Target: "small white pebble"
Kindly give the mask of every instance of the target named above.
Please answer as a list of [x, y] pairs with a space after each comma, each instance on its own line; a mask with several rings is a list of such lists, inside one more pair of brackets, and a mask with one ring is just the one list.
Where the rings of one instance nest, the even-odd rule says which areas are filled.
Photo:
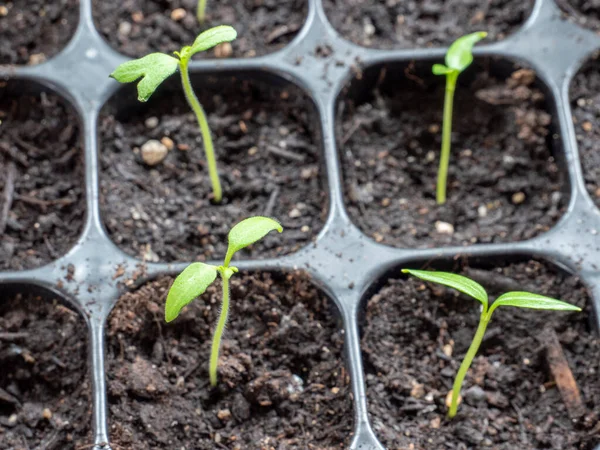
[[518, 204], [522, 204], [525, 200], [525, 194], [522, 192], [518, 192], [512, 195], [512, 203], [518, 205]]
[[486, 217], [488, 212], [487, 207], [484, 205], [480, 205], [478, 208], [478, 216], [481, 218]]
[[144, 123], [147, 128], [152, 129], [157, 127], [159, 123], [159, 119], [156, 117], [152, 116], [152, 117], [147, 118]]
[[40, 64], [46, 60], [46, 58], [45, 54], [41, 53], [37, 53], [35, 54], [31, 54], [29, 58], [29, 64], [31, 65], [35, 65]]
[[143, 145], [141, 149], [142, 157], [143, 161], [150, 166], [154, 166], [160, 163], [164, 160], [168, 153], [168, 149], [164, 144], [157, 140], [149, 140]]
[[166, 136], [161, 139], [161, 143], [166, 146], [169, 151], [173, 149], [175, 145], [173, 141], [173, 140]]
[[[449, 391], [446, 397], [445, 402], [445, 403], [448, 408], [450, 408], [451, 404], [453, 391]], [[459, 394], [457, 402], [457, 403], [459, 406], [462, 402], [462, 396]]]
[[452, 345], [448, 344], [447, 344], [443, 346], [442, 350], [444, 354], [448, 357], [451, 357], [453, 353], [453, 349]]
[[186, 10], [183, 8], [175, 8], [171, 13], [171, 19], [174, 21], [181, 21], [187, 14]]
[[298, 208], [293, 208], [288, 214], [290, 218], [296, 218], [301, 217], [302, 214]]
[[446, 222], [440, 221], [436, 221], [435, 226], [436, 231], [441, 234], [445, 234], [452, 235], [454, 232], [454, 228], [452, 224]]
[[364, 23], [363, 29], [365, 36], [370, 37], [374, 36], [376, 32], [376, 29], [372, 22], [367, 18], [365, 18]]
[[229, 42], [225, 42], [218, 45], [214, 48], [214, 53], [216, 58], [226, 58], [230, 57], [233, 53], [233, 49], [231, 44]]
[[122, 36], [129, 36], [132, 30], [132, 24], [126, 21], [124, 21], [119, 24], [118, 29], [118, 34]]

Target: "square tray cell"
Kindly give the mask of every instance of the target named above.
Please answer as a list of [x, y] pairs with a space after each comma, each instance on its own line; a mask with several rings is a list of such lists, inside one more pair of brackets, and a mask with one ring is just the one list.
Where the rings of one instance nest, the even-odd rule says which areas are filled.
[[488, 31], [488, 40], [501, 40], [518, 29], [526, 20], [533, 8], [534, 0], [493, 0], [489, 1], [467, 0], [376, 0], [371, 2], [360, 0], [324, 0], [324, 6], [329, 20], [342, 36], [362, 46], [381, 48], [417, 48], [436, 46], [446, 46], [462, 35], [477, 31]]
[[111, 441], [131, 450], [180, 448], [194, 441], [194, 448], [203, 449], [221, 448], [255, 450], [274, 447], [282, 449], [347, 448], [352, 431], [353, 419], [349, 380], [342, 357], [344, 335], [332, 302], [302, 274], [244, 273], [231, 279], [231, 311], [220, 354], [219, 383], [215, 389], [209, 385], [208, 366], [213, 329], [220, 309], [220, 282], [210, 287], [206, 293], [187, 307], [176, 321], [170, 324], [164, 322], [164, 300], [173, 278], [161, 278], [122, 296], [108, 319], [107, 359]]
[[[510, 290], [525, 290], [558, 298], [584, 308], [580, 313], [537, 311], [508, 307], [498, 308], [494, 313], [480, 349], [465, 379], [462, 391], [463, 400], [454, 419], [447, 420], [446, 394], [451, 390], [456, 373], [476, 330], [481, 306], [477, 301], [436, 284], [427, 284], [413, 278], [390, 280], [367, 301], [362, 337], [362, 348], [367, 374], [368, 407], [374, 431], [386, 448], [516, 448], [526, 450], [545, 448], [557, 449], [594, 448], [598, 443], [597, 418], [600, 411], [600, 391], [597, 378], [600, 367], [600, 340], [589, 324], [592, 307], [587, 291], [578, 278], [560, 273], [547, 264], [531, 260], [494, 267], [463, 268], [461, 272], [481, 283], [493, 297]], [[583, 400], [583, 416], [577, 421], [571, 420], [562, 397], [555, 383], [548, 354], [549, 346], [564, 353]], [[557, 337], [552, 345], [544, 333]]]
[[142, 57], [149, 53], [157, 51], [168, 53], [178, 50], [185, 45], [190, 45], [201, 31], [217, 25], [232, 25], [238, 33], [238, 39], [233, 42], [229, 51], [224, 48], [210, 52], [211, 56], [229, 57], [250, 57], [270, 53], [281, 48], [293, 39], [304, 23], [307, 12], [307, 0], [264, 1], [246, 0], [207, 0], [206, 9], [206, 20], [203, 26], [199, 24], [196, 15], [197, 0], [175, 0], [167, 2], [163, 0], [136, 0], [124, 2], [119, 0], [94, 1], [94, 20], [101, 34], [118, 51], [131, 57]]
[[0, 270], [19, 270], [37, 267], [56, 259], [68, 251], [75, 243], [82, 230], [85, 212], [84, 167], [78, 120], [70, 106], [52, 91], [31, 82], [10, 81], [0, 83], [0, 196]]
[[79, 0], [10, 0], [0, 5], [0, 64], [38, 64], [53, 56], [65, 47], [73, 35], [77, 27], [79, 19]]
[[[179, 80], [160, 88], [146, 105], [137, 103], [133, 89], [126, 87], [118, 92], [104, 109], [100, 119], [101, 147], [101, 205], [105, 225], [112, 239], [129, 254], [152, 261], [188, 261], [221, 258], [225, 255], [228, 231], [236, 222], [253, 215], [267, 215], [280, 220], [286, 232], [270, 235], [245, 254], [259, 257], [274, 256], [292, 252], [309, 242], [323, 226], [328, 204], [320, 173], [321, 151], [316, 112], [313, 103], [295, 87], [277, 78], [258, 78], [242, 79], [227, 75], [217, 77], [195, 76], [192, 81], [209, 117], [223, 189], [223, 202], [217, 206], [209, 200], [212, 194], [200, 134], [196, 120], [182, 94]], [[150, 139], [160, 141], [170, 149], [164, 161], [154, 166], [145, 164], [141, 149]]]
[[85, 322], [78, 313], [59, 302], [47, 291], [42, 297], [33, 287], [1, 285], [0, 290], [0, 403], [0, 449], [59, 449], [72, 450], [91, 447], [91, 391], [87, 367], [87, 342]]
[[600, 62], [596, 59], [592, 59], [575, 75], [570, 88], [570, 99], [573, 112], [573, 121], [586, 188], [596, 205], [600, 207], [600, 129], [598, 125], [598, 118], [600, 114]]
[[439, 207], [434, 198], [440, 151], [445, 78], [431, 75], [431, 63], [386, 65], [368, 68], [360, 81], [354, 80], [339, 103], [337, 140], [343, 167], [345, 197], [350, 215], [358, 226], [377, 241], [399, 247], [417, 248], [517, 241], [531, 238], [549, 229], [560, 218], [568, 199], [566, 177], [552, 155], [561, 142], [553, 132], [553, 120], [544, 103], [550, 101], [532, 71], [521, 69], [505, 61], [483, 60], [460, 77], [454, 100], [453, 134], [448, 183], [448, 201]]

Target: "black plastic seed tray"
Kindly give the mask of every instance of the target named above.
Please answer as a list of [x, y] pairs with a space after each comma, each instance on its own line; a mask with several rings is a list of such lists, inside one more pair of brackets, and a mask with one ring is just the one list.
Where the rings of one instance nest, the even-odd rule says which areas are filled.
[[[314, 242], [290, 255], [274, 259], [240, 262], [236, 265], [245, 270], [306, 270], [335, 302], [343, 320], [347, 369], [350, 374], [354, 406], [354, 432], [351, 449], [383, 449], [370, 425], [361, 357], [358, 317], [363, 298], [376, 281], [394, 269], [428, 260], [450, 260], [458, 255], [501, 260], [512, 256], [542, 258], [580, 276], [590, 289], [595, 304], [596, 320], [600, 324], [600, 215], [584, 184], [569, 101], [569, 85], [575, 73], [600, 45], [599, 36], [562, 18], [560, 10], [552, 0], [538, 0], [527, 22], [515, 33], [502, 42], [479, 44], [475, 50], [476, 57], [491, 56], [519, 62], [534, 69], [544, 85], [555, 116], [557, 138], [561, 153], [557, 159], [568, 178], [569, 202], [563, 217], [553, 228], [533, 239], [509, 244], [477, 244], [470, 246], [418, 249], [395, 248], [377, 243], [361, 231], [350, 219], [345, 206], [340, 159], [336, 142], [335, 120], [338, 96], [357, 73], [379, 64], [442, 60], [445, 48], [397, 50], [378, 50], [359, 47], [340, 37], [328, 22], [320, 0], [309, 0], [308, 18], [302, 30], [287, 47], [270, 55], [248, 59], [205, 59], [191, 63], [191, 73], [225, 73], [242, 74], [249, 71], [281, 79], [296, 85], [310, 97], [316, 106], [323, 149], [322, 164], [329, 196], [329, 210], [325, 225]], [[137, 280], [139, 284], [160, 274], [176, 274], [188, 264], [145, 263], [126, 254], [112, 242], [104, 228], [99, 205], [99, 149], [97, 126], [100, 109], [120, 87], [108, 74], [126, 58], [109, 47], [93, 25], [91, 0], [81, 0], [79, 26], [72, 40], [62, 52], [41, 65], [1, 67], [0, 74], [4, 79], [33, 80], [63, 96], [74, 105], [79, 116], [84, 138], [86, 210], [84, 230], [76, 245], [65, 255], [45, 266], [31, 270], [0, 273], [0, 287], [13, 284], [38, 286], [54, 292], [85, 314], [89, 331], [93, 396], [93, 430], [96, 449], [108, 449], [110, 415], [107, 409], [104, 356], [106, 319], [116, 301], [125, 289], [122, 280], [129, 279], [143, 266], [145, 275]], [[70, 269], [72, 281], [58, 284]], [[117, 266], [124, 269], [122, 278], [114, 279]]]

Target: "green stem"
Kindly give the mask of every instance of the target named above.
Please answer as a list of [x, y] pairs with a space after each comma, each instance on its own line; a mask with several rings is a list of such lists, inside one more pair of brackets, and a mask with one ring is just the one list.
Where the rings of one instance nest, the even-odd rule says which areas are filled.
[[188, 67], [189, 58], [181, 57], [179, 63], [183, 87], [186, 98], [189, 104], [196, 116], [201, 132], [208, 166], [209, 174], [213, 191], [214, 201], [220, 203], [222, 199], [222, 191], [218, 173], [213, 144], [207, 118], [205, 113], [192, 88], [189, 76]]
[[456, 83], [459, 74], [456, 70], [447, 74], [446, 79], [445, 100], [444, 104], [443, 119], [442, 143], [439, 168], [438, 172], [436, 196], [437, 203], [441, 205], [446, 202], [447, 177], [449, 162], [451, 143], [452, 122], [453, 102]]
[[228, 319], [230, 295], [229, 288], [229, 280], [233, 272], [226, 268], [219, 271], [222, 278], [222, 306], [218, 322], [213, 337], [209, 370], [210, 382], [213, 387], [217, 385], [217, 374], [220, 346], [223, 333]]
[[197, 11], [197, 17], [200, 24], [204, 24], [205, 18], [206, 0], [198, 0]]
[[448, 412], [448, 417], [452, 418], [456, 415], [458, 406], [458, 399], [463, 382], [469, 368], [480, 346], [490, 319], [490, 315], [484, 310], [481, 314], [480, 321], [476, 333], [465, 357], [458, 371], [453, 385], [452, 398], [450, 408]]

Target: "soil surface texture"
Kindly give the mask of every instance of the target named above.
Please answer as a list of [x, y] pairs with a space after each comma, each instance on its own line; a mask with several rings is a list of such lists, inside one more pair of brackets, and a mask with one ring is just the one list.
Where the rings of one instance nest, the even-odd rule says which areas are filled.
[[360, 45], [379, 48], [404, 48], [446, 46], [462, 35], [478, 31], [488, 31], [487, 41], [501, 40], [518, 29], [526, 20], [533, 8], [534, 0], [491, 0], [487, 1], [469, 0], [416, 0], [412, 1], [394, 0], [377, 0], [369, 2], [362, 0], [324, 0], [324, 5], [328, 18], [336, 29], [346, 38]]
[[[164, 90], [147, 104], [131, 106], [137, 110], [121, 110], [115, 117], [114, 103], [104, 110], [100, 121], [102, 146], [101, 157], [101, 203], [105, 224], [113, 240], [128, 253], [150, 261], [201, 260], [225, 257], [227, 233], [235, 223], [254, 214], [277, 218], [285, 228], [283, 234], [271, 233], [243, 255], [255, 257], [273, 256], [291, 252], [306, 244], [317, 234], [325, 219], [328, 204], [320, 173], [320, 149], [314, 111], [305, 96], [290, 86], [279, 88], [260, 83], [224, 77], [218, 85], [204, 78], [192, 82], [203, 89], [197, 91], [209, 117], [223, 189], [223, 202], [217, 206], [211, 202], [212, 193], [198, 125], [179, 88], [174, 91]], [[159, 150], [168, 153], [163, 161], [153, 166], [144, 163], [144, 146], [148, 140], [158, 140]], [[132, 90], [120, 93], [117, 98], [136, 98]]]
[[343, 331], [333, 312], [334, 305], [301, 274], [260, 274], [234, 276], [231, 281], [231, 310], [221, 349], [218, 387], [211, 388], [208, 378], [208, 364], [213, 329], [220, 307], [220, 281], [210, 287], [206, 293], [187, 307], [176, 321], [170, 324], [164, 324], [164, 301], [173, 279], [163, 277], [121, 297], [109, 319], [108, 337], [108, 390], [111, 415], [111, 440], [125, 448], [135, 450], [180, 448], [193, 442], [196, 450], [231, 449], [319, 449], [346, 449], [352, 433], [353, 417], [348, 374], [342, 361]]
[[582, 70], [576, 75], [571, 85], [570, 96], [574, 125], [586, 187], [595, 204], [600, 207], [600, 130], [597, 119], [600, 115], [600, 61], [594, 59], [586, 64]]
[[[600, 338], [591, 330], [592, 306], [586, 290], [577, 278], [559, 274], [540, 262], [529, 261], [491, 270], [468, 268], [463, 273], [482, 283], [494, 297], [510, 290], [526, 290], [558, 298], [584, 308], [580, 313], [537, 311], [502, 306], [495, 311], [477, 356], [467, 375], [461, 392], [463, 400], [454, 419], [446, 419], [446, 395], [451, 389], [456, 373], [477, 328], [480, 306], [477, 301], [440, 286], [427, 284], [415, 279], [389, 280], [380, 291], [368, 301], [363, 331], [362, 346], [367, 376], [368, 405], [375, 433], [387, 448], [442, 449], [470, 449], [481, 448], [534, 450], [539, 449], [593, 449], [600, 441], [600, 388], [598, 384], [600, 365]], [[552, 367], [567, 368], [561, 374], [572, 372], [582, 400], [576, 419], [571, 420], [552, 371]], [[560, 365], [548, 356], [556, 350], [564, 353], [568, 364]]]
[[597, 32], [600, 32], [600, 6], [596, 0], [556, 0], [556, 2], [562, 10], [566, 18], [579, 25]]
[[85, 323], [77, 313], [57, 302], [31, 294], [12, 294], [2, 291], [0, 306], [0, 393], [0, 449], [21, 449], [72, 450], [89, 446], [91, 442], [91, 399], [87, 368], [87, 343]]
[[0, 270], [17, 270], [33, 268], [50, 262], [65, 253], [76, 241], [82, 229], [85, 211], [83, 155], [79, 133], [79, 122], [71, 109], [56, 95], [46, 92], [32, 93], [24, 90], [22, 83], [10, 82], [0, 88]]
[[71, 38], [76, 30], [79, 18], [79, 0], [10, 0], [0, 5], [0, 64], [39, 64], [61, 51]]
[[281, 48], [290, 42], [303, 25], [307, 12], [307, 0], [218, 0], [206, 0], [206, 22], [201, 26], [196, 16], [197, 0], [110, 0], [104, 1], [94, 0], [94, 20], [101, 33], [116, 50], [133, 57], [142, 57], [149, 53], [158, 51], [168, 53], [178, 50], [185, 45], [190, 45], [199, 33], [211, 27], [221, 25], [229, 25], [236, 29], [238, 37], [230, 46], [226, 45], [209, 52], [210, 57], [250, 57], [270, 53]]
[[385, 67], [373, 78], [379, 81], [359, 85], [362, 95], [352, 94], [341, 102], [338, 114], [338, 147], [342, 154], [345, 195], [349, 211], [358, 226], [377, 241], [399, 247], [418, 248], [451, 245], [517, 241], [531, 238], [547, 230], [560, 218], [568, 199], [562, 192], [563, 177], [553, 156], [552, 116], [544, 109], [544, 94], [536, 87], [534, 72], [524, 69], [515, 70], [507, 79], [494, 77], [488, 70], [476, 69], [459, 82], [454, 101], [453, 132], [446, 203], [439, 207], [434, 199], [439, 160], [444, 96], [444, 79], [409, 67]]

